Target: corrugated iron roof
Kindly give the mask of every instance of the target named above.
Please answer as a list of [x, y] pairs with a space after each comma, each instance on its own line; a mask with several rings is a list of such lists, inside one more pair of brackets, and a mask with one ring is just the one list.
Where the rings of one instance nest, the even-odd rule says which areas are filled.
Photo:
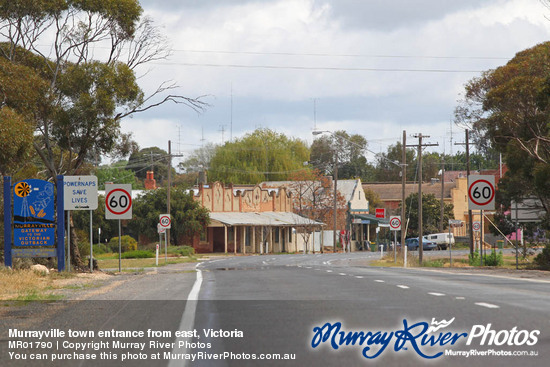
[[210, 212], [210, 218], [230, 226], [240, 225], [259, 226], [290, 226], [294, 227], [318, 225], [323, 227], [324, 223], [315, 221], [290, 212]]

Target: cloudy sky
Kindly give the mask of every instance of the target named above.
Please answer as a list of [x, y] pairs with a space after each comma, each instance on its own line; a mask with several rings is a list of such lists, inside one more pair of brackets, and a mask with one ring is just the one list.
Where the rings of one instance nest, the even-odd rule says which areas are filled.
[[146, 92], [152, 92], [160, 82], [169, 80], [181, 86], [179, 93], [189, 97], [205, 95], [204, 101], [211, 105], [201, 115], [181, 105], [164, 105], [123, 122], [123, 131], [132, 131], [140, 147], [158, 146], [167, 150], [168, 139], [172, 141], [173, 151], [186, 155], [206, 142], [218, 143], [242, 136], [258, 127], [268, 128], [312, 143], [312, 129], [341, 130], [364, 135], [372, 151], [381, 152], [401, 138], [404, 129], [409, 136], [418, 132], [432, 137], [428, 141], [441, 144], [436, 150], [456, 151], [459, 147], [451, 146], [450, 141], [463, 141], [464, 133], [452, 124], [453, 111], [462, 92], [464, 83], [486, 70], [505, 64], [517, 52], [550, 39], [550, 12], [540, 0], [189, 0], [141, 0], [144, 10], [167, 37], [173, 51], [168, 59], [150, 64], [139, 72], [145, 74], [139, 81]]

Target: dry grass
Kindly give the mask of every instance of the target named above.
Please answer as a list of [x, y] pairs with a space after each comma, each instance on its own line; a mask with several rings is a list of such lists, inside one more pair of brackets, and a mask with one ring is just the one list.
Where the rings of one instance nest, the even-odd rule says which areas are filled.
[[31, 298], [38, 299], [48, 299], [50, 294], [48, 291], [53, 289], [54, 280], [60, 276], [54, 274], [46, 275], [36, 273], [31, 270], [10, 270], [6, 268], [0, 268], [0, 300], [23, 300]]

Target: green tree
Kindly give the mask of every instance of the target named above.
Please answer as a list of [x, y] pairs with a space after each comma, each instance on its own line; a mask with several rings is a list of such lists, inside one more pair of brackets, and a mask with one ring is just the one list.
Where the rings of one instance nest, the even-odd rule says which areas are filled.
[[[40, 107], [33, 109], [32, 122], [35, 134], [33, 146], [46, 169], [46, 178], [52, 178], [59, 174], [83, 174], [84, 162], [92, 158], [91, 153], [105, 155], [113, 153], [128, 155], [132, 146], [129, 134], [120, 133], [121, 119], [157, 106], [166, 102], [175, 102], [197, 109], [203, 108], [205, 104], [200, 100], [167, 93], [177, 86], [163, 82], [151, 96], [146, 97], [140, 89], [134, 71], [138, 65], [166, 57], [169, 51], [163, 38], [149, 18], [141, 17], [142, 9], [137, 0], [93, 0], [85, 1], [63, 0], [54, 1], [44, 0], [0, 0], [0, 34], [7, 41], [0, 45], [0, 58], [5, 62], [34, 70], [29, 76], [37, 75], [46, 82], [47, 88], [42, 95]], [[73, 264], [77, 267], [82, 265], [76, 241], [70, 241], [74, 248], [71, 252]], [[102, 60], [95, 59], [95, 46], [110, 45]], [[20, 83], [22, 77], [18, 74], [11, 74], [8, 83]], [[32, 94], [27, 100], [28, 104], [33, 104]], [[42, 49], [49, 49], [48, 54], [41, 53]]]
[[288, 137], [269, 129], [258, 129], [253, 132], [217, 148], [214, 156], [211, 161], [209, 173], [209, 181], [221, 181], [227, 183], [254, 184], [264, 181], [272, 181], [285, 180], [293, 173], [303, 169], [303, 163], [309, 161], [309, 150], [306, 144], [301, 140]]
[[[422, 199], [423, 235], [439, 232], [440, 212], [440, 200], [436, 198], [434, 194], [422, 194]], [[414, 193], [409, 195], [406, 199], [407, 210], [409, 222], [407, 236], [418, 237], [418, 193]], [[450, 219], [454, 219], [453, 208], [453, 204], [444, 204], [444, 214], [443, 223], [447, 224]]]
[[143, 189], [143, 183], [137, 179], [137, 178], [133, 170], [126, 169], [128, 162], [124, 161], [120, 161], [108, 166], [101, 166], [95, 169], [94, 173], [98, 179], [98, 190], [105, 190], [105, 182], [112, 182], [118, 184], [131, 184], [133, 189]]
[[465, 96], [455, 111], [456, 121], [473, 129], [478, 137], [490, 143], [493, 148], [504, 154], [504, 158], [510, 170], [510, 175], [521, 176], [517, 181], [523, 182], [521, 196], [534, 196], [540, 199], [547, 213], [550, 208], [550, 192], [547, 184], [549, 177], [548, 166], [550, 162], [550, 125], [548, 121], [550, 114], [550, 42], [546, 42], [520, 52], [505, 65], [485, 72], [480, 76], [469, 81], [465, 87]]
[[[157, 147], [149, 147], [133, 152], [128, 159], [127, 169], [132, 170], [137, 178], [140, 180], [145, 180], [147, 171], [153, 171], [155, 179], [159, 185], [166, 181], [168, 177], [169, 161], [169, 154], [164, 150]], [[174, 177], [175, 171], [172, 167], [172, 177]]]
[[[400, 165], [402, 162], [402, 142], [396, 142], [396, 144], [389, 146], [386, 153], [379, 154], [377, 158], [376, 169], [376, 180], [382, 182], [392, 182], [401, 181], [401, 169]], [[418, 179], [416, 175], [416, 157], [414, 149], [408, 148], [406, 151], [407, 168], [406, 166], [406, 177], [407, 181], [414, 181]]]
[[[210, 222], [208, 211], [193, 199], [193, 194], [185, 190], [177, 188], [172, 188], [170, 201], [172, 224], [170, 232], [170, 243], [175, 244], [179, 244], [183, 241], [189, 241], [192, 237], [200, 234]], [[137, 239], [142, 234], [151, 239], [155, 239], [158, 237], [157, 230], [157, 225], [160, 214], [166, 213], [166, 201], [167, 193], [166, 189], [149, 190], [142, 196], [133, 201], [133, 219], [128, 222], [128, 227], [132, 236]], [[189, 242], [188, 245], [193, 245]]]
[[366, 150], [368, 145], [366, 139], [360, 135], [356, 134], [351, 135], [342, 130], [329, 135], [324, 135], [315, 139], [311, 147], [311, 161], [315, 168], [328, 175], [334, 175], [334, 162], [337, 153], [338, 163], [338, 178], [343, 179], [356, 178], [360, 178], [365, 181], [369, 181], [372, 174], [372, 166], [368, 164], [365, 155]]

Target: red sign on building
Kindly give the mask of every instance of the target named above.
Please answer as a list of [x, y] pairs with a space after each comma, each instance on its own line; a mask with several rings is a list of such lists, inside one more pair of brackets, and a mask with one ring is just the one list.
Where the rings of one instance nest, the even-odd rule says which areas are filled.
[[385, 212], [385, 208], [376, 208], [375, 210], [375, 214], [376, 218], [385, 218], [386, 214]]

